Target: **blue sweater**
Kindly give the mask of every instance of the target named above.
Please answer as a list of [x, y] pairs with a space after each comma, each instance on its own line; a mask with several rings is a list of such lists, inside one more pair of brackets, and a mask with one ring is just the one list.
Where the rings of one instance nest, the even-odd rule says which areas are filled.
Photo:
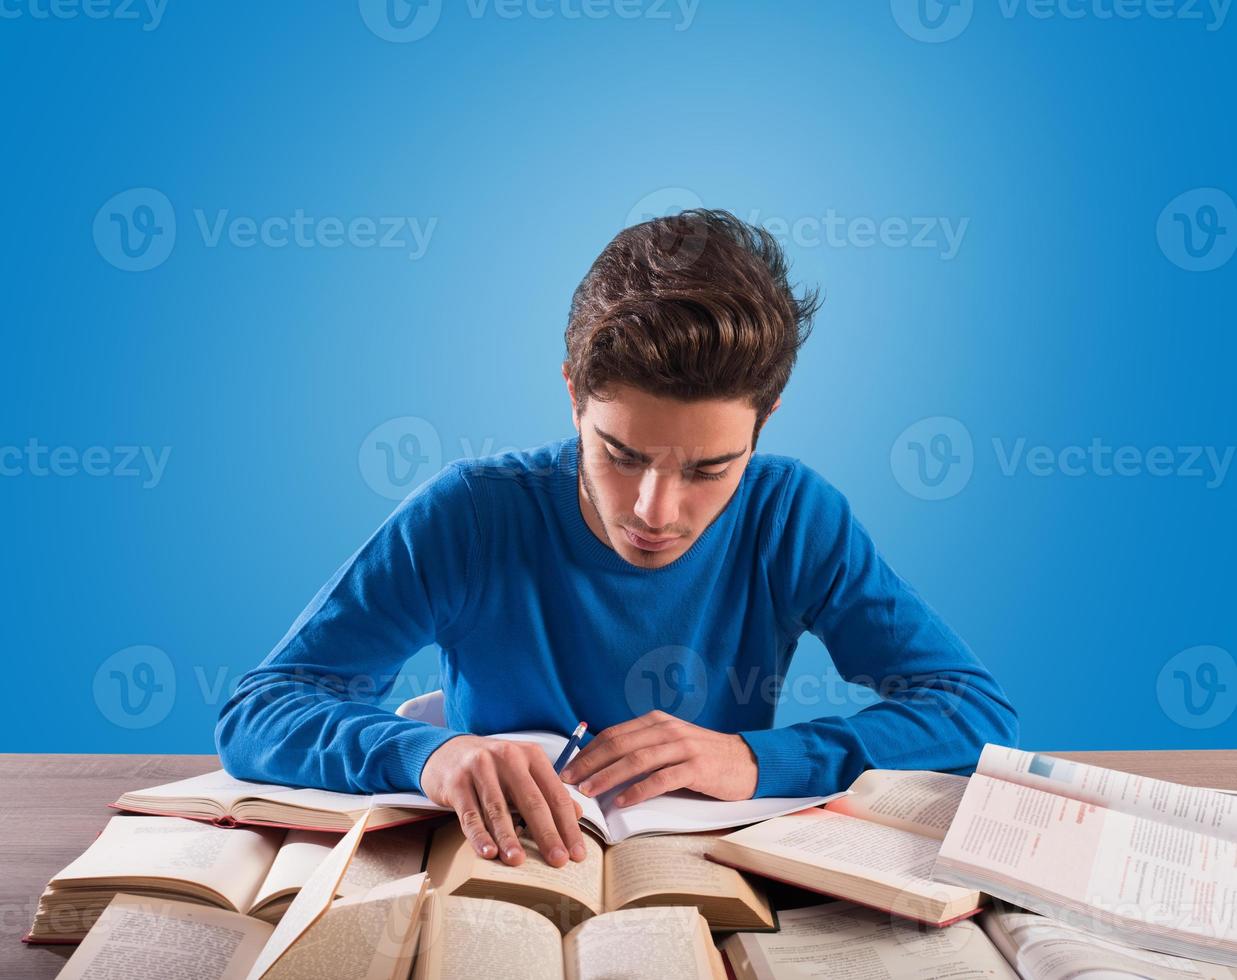
[[[660, 569], [632, 566], [595, 536], [579, 511], [576, 436], [536, 448], [451, 464], [417, 488], [324, 586], [261, 665], [246, 673], [222, 711], [215, 737], [225, 767], [234, 777], [355, 792], [420, 790], [420, 772], [431, 753], [452, 736], [541, 729], [567, 733], [582, 719], [593, 733], [658, 707], [706, 728], [743, 735], [759, 764], [756, 796], [828, 794], [871, 767], [970, 772], [985, 741], [1016, 745], [1017, 715], [1001, 688], [963, 641], [883, 559], [838, 489], [793, 457], [754, 452], [726, 508], [681, 557]], [[823, 641], [842, 677], [876, 690], [882, 698], [848, 718], [830, 716], [773, 729], [778, 698], [799, 697], [826, 708], [839, 702], [822, 683], [778, 688], [805, 629]], [[381, 706], [410, 655], [437, 642], [445, 694], [446, 729], [402, 718]]]

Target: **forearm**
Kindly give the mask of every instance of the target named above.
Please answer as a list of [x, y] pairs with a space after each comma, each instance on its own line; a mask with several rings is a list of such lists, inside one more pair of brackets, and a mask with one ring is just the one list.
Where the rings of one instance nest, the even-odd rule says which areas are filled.
[[986, 742], [1015, 745], [1018, 738], [1018, 715], [1000, 688], [982, 667], [936, 671], [930, 678], [919, 678], [900, 692], [847, 718], [825, 717], [781, 728], [741, 733], [756, 756], [759, 772], [755, 797], [823, 795], [843, 790], [868, 767], [970, 772]]
[[308, 678], [303, 671], [291, 672], [264, 666], [249, 673], [224, 708], [216, 728], [216, 744], [225, 768], [236, 778], [349, 792], [421, 791], [420, 776], [426, 760], [435, 749], [460, 732], [404, 718], [374, 704], [341, 698], [328, 682]]

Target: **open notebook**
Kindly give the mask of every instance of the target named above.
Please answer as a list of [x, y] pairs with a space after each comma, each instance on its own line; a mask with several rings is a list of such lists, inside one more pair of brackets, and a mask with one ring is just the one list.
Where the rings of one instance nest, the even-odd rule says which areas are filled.
[[[343, 832], [364, 812], [369, 811], [371, 829], [422, 819], [452, 810], [419, 793], [351, 794], [242, 781], [220, 770], [199, 776], [124, 794], [111, 806], [133, 812], [210, 820], [220, 825], [251, 824]], [[640, 834], [683, 833], [737, 827], [820, 804], [840, 795], [805, 797], [766, 797], [740, 801], [722, 801], [688, 791], [675, 791], [622, 809], [612, 802], [627, 784], [620, 785], [595, 798], [586, 797], [571, 786], [566, 788], [583, 809], [583, 818], [606, 843], [615, 843]], [[487, 736], [493, 738], [536, 742], [552, 760], [557, 759], [569, 738], [553, 732], [528, 731]]]

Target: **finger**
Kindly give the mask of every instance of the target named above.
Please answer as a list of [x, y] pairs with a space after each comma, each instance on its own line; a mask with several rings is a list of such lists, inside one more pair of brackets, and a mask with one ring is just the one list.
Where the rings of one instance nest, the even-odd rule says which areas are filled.
[[[531, 836], [536, 843], [543, 859], [552, 867], [560, 867], [568, 862], [569, 854], [557, 830], [553, 811], [545, 796], [530, 773], [527, 760], [522, 766], [517, 759], [502, 772], [506, 790], [526, 822]], [[541, 752], [539, 748], [534, 747], [534, 751]]]
[[457, 814], [463, 832], [478, 854], [484, 858], [492, 858], [498, 853], [498, 849], [486, 826], [475, 790], [469, 778], [465, 777], [459, 781], [458, 787], [451, 795], [451, 803]]
[[506, 794], [500, 782], [498, 771], [491, 759], [483, 755], [474, 774], [474, 780], [483, 816], [503, 861], [508, 864], [516, 866], [523, 862], [525, 854], [514, 828]]
[[561, 773], [563, 780], [574, 783], [584, 778], [591, 771], [592, 759], [600, 753], [604, 754], [613, 740], [644, 728], [670, 720], [675, 717], [659, 710], [654, 710], [622, 723], [611, 726], [598, 733], [587, 745], [583, 746]]
[[623, 790], [616, 799], [616, 804], [622, 807], [626, 807], [677, 789], [689, 788], [694, 780], [694, 769], [690, 764], [682, 763], [661, 768], [648, 777]]
[[591, 776], [579, 786], [580, 791], [590, 796], [596, 796], [616, 786], [647, 773], [651, 773], [666, 766], [685, 761], [690, 755], [689, 747], [683, 739], [666, 742], [655, 742], [635, 749]]
[[[580, 785], [601, 769], [644, 747], [673, 740], [678, 718], [667, 722], [659, 722], [611, 735], [586, 758], [577, 757], [568, 768], [572, 770], [570, 781]], [[604, 732], [598, 739], [605, 737]]]
[[583, 809], [570, 795], [554, 770], [548, 758], [543, 754], [534, 758], [531, 770], [531, 775], [550, 807], [560, 837], [564, 843], [571, 858], [576, 861], [584, 861], [586, 854], [582, 833], [579, 826], [579, 819]]

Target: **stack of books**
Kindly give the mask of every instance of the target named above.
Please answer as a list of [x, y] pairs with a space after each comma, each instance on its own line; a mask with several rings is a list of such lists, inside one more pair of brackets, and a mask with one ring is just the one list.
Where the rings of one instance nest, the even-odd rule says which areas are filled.
[[[920, 771], [869, 770], [842, 793], [824, 797], [723, 802], [680, 791], [620, 810], [611, 803], [619, 788], [595, 800], [583, 796], [586, 860], [552, 869], [525, 832], [526, 859], [518, 868], [476, 856], [451, 812], [415, 794], [361, 796], [240, 782], [222, 772], [123, 795], [114, 806], [145, 815], [114, 817], [87, 851], [51, 880], [41, 899], [27, 941], [80, 943], [61, 976], [90, 979], [140, 975], [237, 980], [262, 977], [351, 976], [367, 978], [547, 977], [673, 977], [766, 980], [794, 977], [1018, 977], [1048, 980], [1085, 975], [1237, 979], [1237, 864], [1237, 797], [988, 745], [972, 778]], [[775, 911], [770, 879], [830, 897], [824, 904]]]

